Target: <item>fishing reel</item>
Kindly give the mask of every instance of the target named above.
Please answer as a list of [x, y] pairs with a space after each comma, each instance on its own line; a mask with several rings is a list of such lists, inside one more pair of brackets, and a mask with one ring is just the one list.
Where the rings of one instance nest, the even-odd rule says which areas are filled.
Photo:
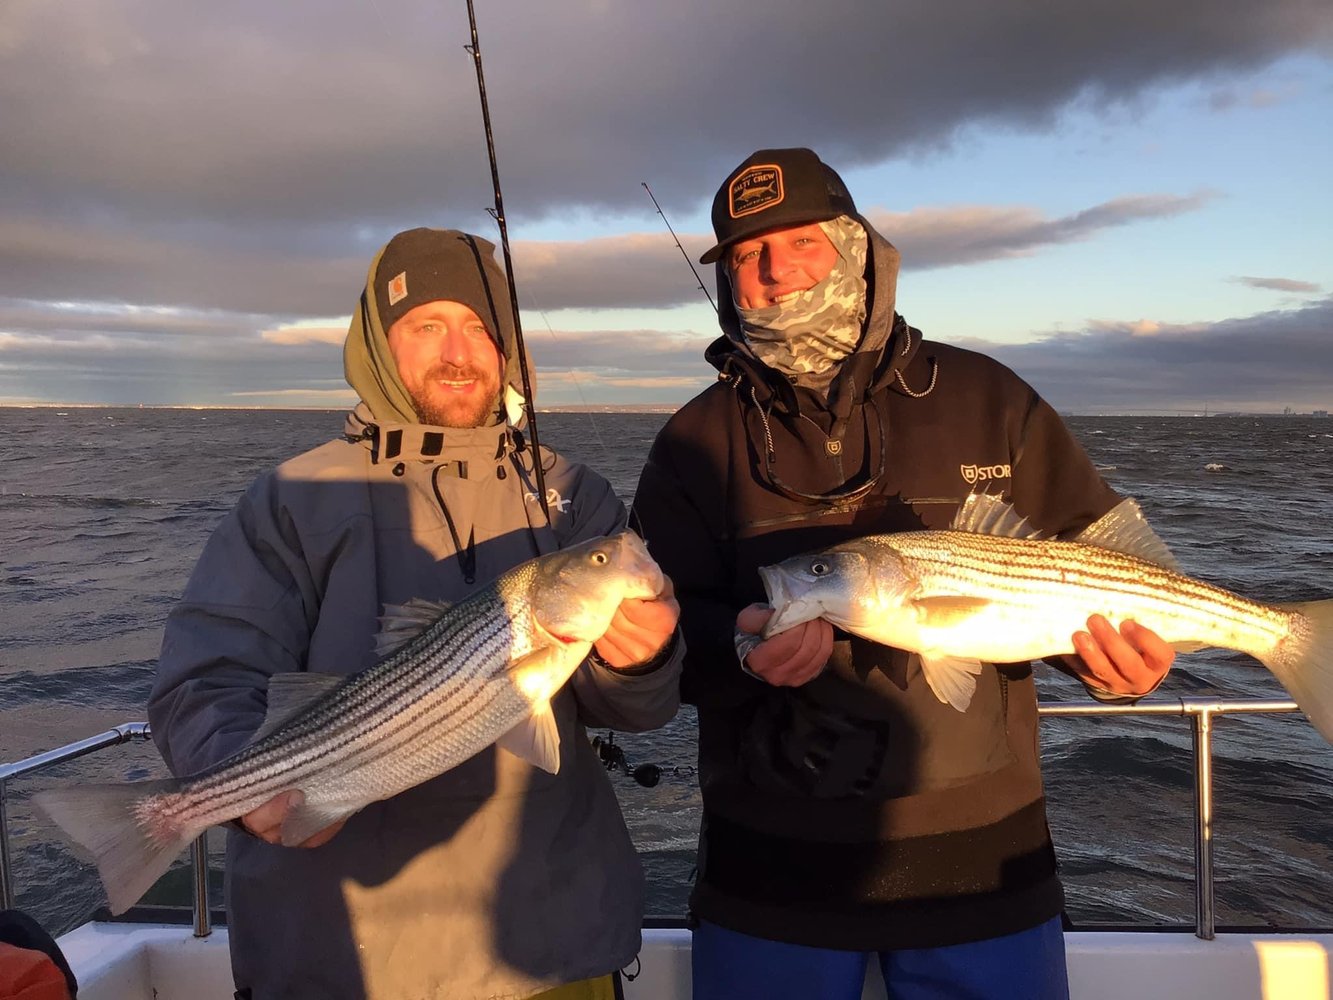
[[605, 737], [598, 735], [592, 737], [591, 743], [604, 767], [609, 771], [619, 771], [630, 777], [643, 787], [651, 788], [658, 784], [662, 775], [662, 767], [653, 763], [645, 763], [632, 767], [628, 763], [623, 748], [614, 742], [614, 735], [609, 730]]

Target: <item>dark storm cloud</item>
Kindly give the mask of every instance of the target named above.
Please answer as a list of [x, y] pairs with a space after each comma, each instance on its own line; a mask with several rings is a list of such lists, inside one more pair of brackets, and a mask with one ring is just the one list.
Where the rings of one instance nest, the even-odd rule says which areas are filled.
[[[1045, 247], [1086, 239], [1105, 229], [1192, 211], [1208, 200], [1206, 195], [1189, 196], [1145, 195], [1116, 199], [1064, 217], [1049, 218], [1028, 207], [970, 206], [919, 210], [908, 213], [871, 213], [868, 219], [900, 249], [903, 270], [923, 270], [1029, 255]], [[519, 277], [522, 305], [532, 309], [667, 306], [701, 301], [701, 293], [675, 243], [665, 234], [636, 234], [577, 242], [520, 243], [514, 248], [515, 269]], [[714, 242], [709, 235], [681, 234], [681, 243], [693, 262]], [[695, 266], [710, 294], [715, 287], [713, 266]]]
[[248, 246], [224, 245], [203, 241], [188, 245], [175, 237], [81, 220], [41, 222], [29, 217], [0, 221], [0, 296], [52, 302], [102, 302], [291, 315], [349, 314], [359, 296], [373, 248], [353, 259], [345, 244], [279, 249], [268, 246], [263, 228], [251, 229]]
[[[34, 300], [139, 303], [287, 317], [346, 315], [356, 302], [373, 249], [356, 258], [339, 245], [289, 249], [276, 261], [259, 242], [249, 248], [202, 246], [185, 255], [178, 244], [151, 234], [105, 231], [81, 222], [40, 225], [35, 221], [0, 221], [0, 294]], [[970, 206], [872, 214], [871, 221], [902, 250], [904, 270], [937, 268], [1028, 255], [1046, 247], [1089, 238], [1101, 230], [1195, 210], [1207, 196], [1142, 195], [1119, 198], [1064, 217], [1049, 218], [1029, 207]], [[522, 307], [527, 309], [665, 307], [700, 301], [698, 286], [669, 234], [664, 232], [568, 241], [515, 241], [513, 251]], [[709, 235], [685, 233], [680, 239], [692, 262], [714, 242]], [[714, 286], [713, 267], [695, 266], [710, 293]], [[60, 316], [40, 321], [59, 324]]]
[[[969, 0], [947, 6], [835, 0], [822, 4], [684, 1], [670, 4], [559, 4], [496, 0], [479, 11], [488, 86], [509, 213], [517, 218], [558, 211], [569, 203], [640, 211], [646, 179], [667, 207], [693, 206], [707, 197], [721, 173], [758, 145], [809, 144], [843, 167], [865, 164], [947, 143], [958, 128], [979, 123], [1042, 129], [1070, 102], [1136, 101], [1157, 85], [1257, 68], [1289, 53], [1333, 48], [1333, 22], [1326, 0], [1115, 0], [1050, 5]], [[0, 78], [7, 133], [0, 160], [4, 206], [41, 206], [48, 215], [82, 216], [91, 208], [144, 221], [199, 220], [265, 226], [366, 223], [387, 228], [396, 220], [478, 218], [491, 196], [463, 3], [183, 3], [164, 0], [88, 0], [71, 17], [63, 4], [9, 2], [0, 35], [7, 70]]]
[[870, 214], [869, 221], [902, 250], [904, 269], [928, 269], [1030, 255], [1043, 247], [1089, 239], [1101, 230], [1193, 211], [1205, 203], [1210, 196], [1141, 195], [1122, 197], [1064, 217], [1047, 218], [1033, 208], [984, 206], [920, 210], [909, 213]]
[[[248, 389], [337, 387], [336, 334], [293, 333], [288, 324], [312, 315], [335, 323], [355, 305], [370, 256], [388, 234], [411, 224], [452, 225], [492, 234], [485, 208], [492, 199], [463, 2], [86, 0], [76, 4], [8, 0], [0, 5], [0, 109], [0, 398], [30, 396], [35, 378], [63, 394], [62, 373], [133, 402], [141, 386], [185, 396], [227, 384]], [[844, 170], [937, 149], [975, 127], [1044, 130], [1069, 106], [1135, 105], [1164, 85], [1198, 80], [1216, 91], [1286, 55], [1333, 52], [1333, 18], [1326, 0], [1099, 0], [1057, 5], [966, 0], [950, 5], [689, 0], [668, 4], [491, 0], [478, 12], [500, 168], [511, 223], [562, 217], [575, 205], [593, 213], [646, 213], [645, 180], [671, 215], [705, 205], [720, 176], [753, 148], [809, 144]], [[527, 308], [662, 306], [697, 301], [698, 291], [670, 239], [657, 234], [562, 244], [515, 241], [515, 264]], [[1050, 219], [1024, 207], [935, 210], [883, 216], [911, 269], [1018, 256], [1133, 221], [1192, 209], [1202, 196], [1142, 195]], [[677, 378], [669, 344], [656, 349], [662, 379]], [[681, 241], [697, 257], [708, 237], [686, 234]]]
[[1083, 332], [1052, 335], [1021, 346], [973, 345], [1014, 368], [1057, 408], [1077, 412], [1147, 409], [1281, 409], [1285, 403], [1309, 409], [1333, 409], [1333, 300], [1333, 296], [1300, 309], [1270, 312], [1209, 324], [1174, 325], [1149, 322], [1106, 322], [1090, 324]]

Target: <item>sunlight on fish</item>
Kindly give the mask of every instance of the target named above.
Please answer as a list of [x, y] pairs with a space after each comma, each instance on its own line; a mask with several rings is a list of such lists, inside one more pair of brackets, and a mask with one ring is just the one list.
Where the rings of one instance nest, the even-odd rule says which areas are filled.
[[1095, 613], [1117, 624], [1132, 618], [1184, 652], [1215, 646], [1241, 651], [1261, 661], [1279, 680], [1325, 739], [1333, 743], [1333, 600], [1285, 604], [1263, 604], [1184, 575], [1133, 499], [1125, 500], [1070, 542], [1042, 537], [1002, 499], [975, 493], [962, 505], [950, 529], [872, 535], [788, 559], [759, 571], [774, 612], [764, 631], [767, 637], [819, 616], [863, 638], [919, 654], [922, 670], [937, 698], [963, 712], [969, 705], [984, 663], [1019, 662], [1075, 652], [1071, 637]]

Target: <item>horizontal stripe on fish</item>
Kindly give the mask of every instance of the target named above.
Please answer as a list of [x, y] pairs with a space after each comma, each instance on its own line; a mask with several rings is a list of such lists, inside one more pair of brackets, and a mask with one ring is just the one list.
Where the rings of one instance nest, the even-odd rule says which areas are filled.
[[296, 844], [374, 801], [387, 798], [464, 762], [498, 740], [535, 765], [554, 772], [560, 765], [559, 735], [549, 702], [604, 633], [622, 600], [654, 598], [665, 583], [638, 536], [624, 532], [613, 537], [594, 539], [522, 564], [452, 607], [414, 601], [386, 616], [382, 659], [360, 675], [344, 678], [313, 674], [279, 674], [270, 683], [270, 720], [251, 744], [204, 772], [179, 780], [52, 789], [36, 794], [35, 803], [95, 856], [113, 912], [122, 912], [138, 899], [184, 847], [208, 826], [242, 817], [287, 790], [301, 790], [304, 800], [288, 812], [282, 831], [283, 843]]
[[1224, 647], [1255, 656], [1277, 676], [1326, 739], [1333, 741], [1333, 600], [1279, 606], [1258, 602], [1175, 571], [1174, 560], [1131, 500], [1125, 501], [1070, 542], [1040, 537], [999, 498], [978, 494], [966, 499], [951, 529], [866, 536], [759, 569], [774, 613], [765, 627], [766, 637], [819, 616], [865, 639], [917, 653], [922, 671], [937, 697], [962, 711], [968, 707], [983, 663], [1023, 661], [1075, 653], [1072, 637], [1097, 613], [1117, 625], [1130, 618], [1179, 648]]

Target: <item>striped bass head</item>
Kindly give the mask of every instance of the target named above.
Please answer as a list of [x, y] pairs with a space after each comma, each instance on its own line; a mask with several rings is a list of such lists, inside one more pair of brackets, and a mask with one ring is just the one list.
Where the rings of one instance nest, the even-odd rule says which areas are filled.
[[758, 571], [774, 613], [762, 632], [765, 638], [820, 617], [850, 631], [861, 632], [865, 624], [901, 606], [907, 597], [916, 590], [917, 582], [903, 559], [893, 549], [870, 538], [851, 541], [826, 549], [791, 557], [777, 564], [761, 567]]
[[652, 599], [662, 591], [664, 584], [662, 571], [649, 554], [642, 540], [630, 530], [615, 535], [595, 538], [550, 554], [538, 560], [528, 595], [529, 604], [535, 620], [546, 631], [564, 641], [593, 642], [605, 633], [618, 606], [625, 599]]

